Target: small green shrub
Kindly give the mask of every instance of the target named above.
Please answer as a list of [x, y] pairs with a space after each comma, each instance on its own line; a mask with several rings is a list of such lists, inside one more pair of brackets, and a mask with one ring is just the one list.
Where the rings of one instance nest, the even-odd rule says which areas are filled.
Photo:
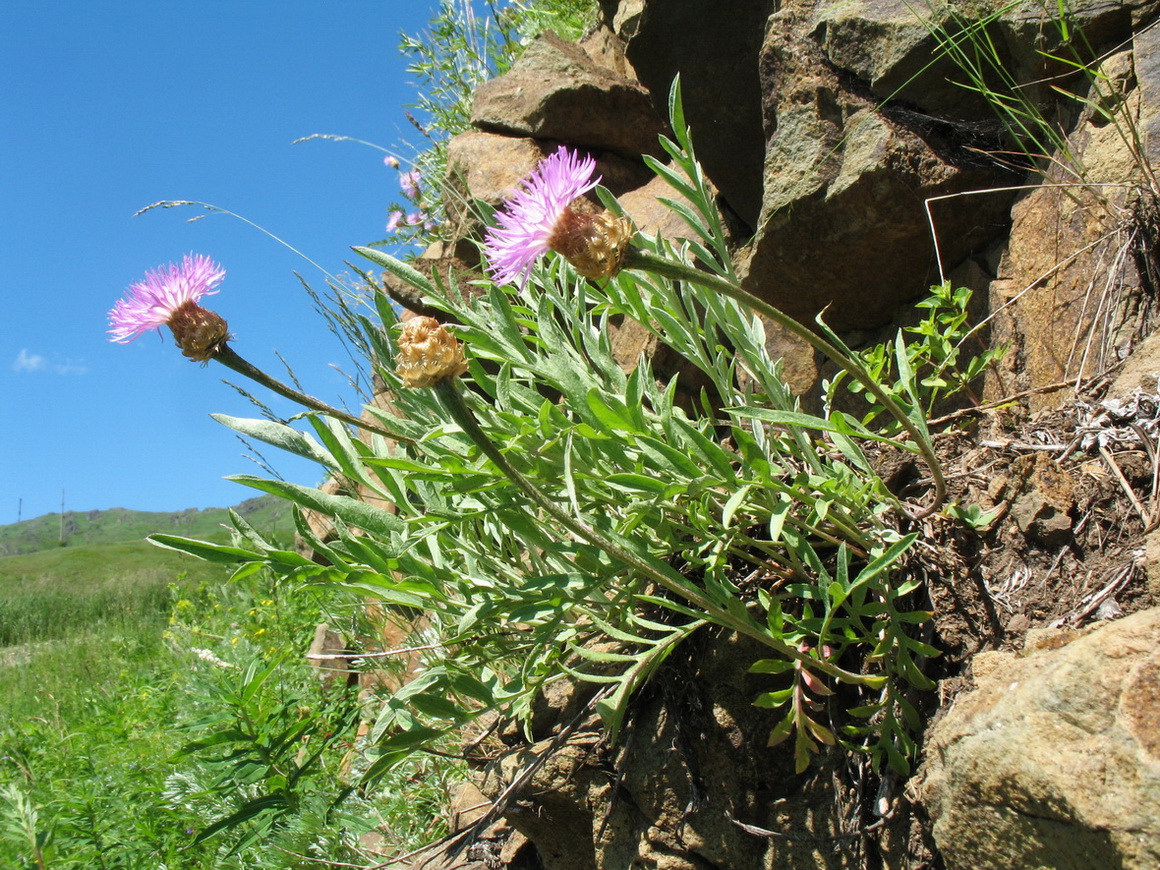
[[[940, 404], [964, 393], [976, 404], [980, 401], [972, 388], [988, 367], [994, 365], [1007, 352], [1004, 346], [981, 347], [977, 353], [969, 355], [964, 345], [975, 335], [975, 328], [970, 325], [968, 307], [973, 292], [967, 287], [953, 288], [950, 282], [931, 287], [931, 295], [915, 305], [928, 313], [917, 325], [904, 328], [894, 345], [877, 344], [856, 354], [876, 381], [898, 400], [907, 400], [907, 381], [914, 381], [917, 404], [925, 416], [932, 416]], [[859, 383], [851, 380], [846, 372], [840, 372], [826, 384], [827, 399], [832, 404], [839, 394], [839, 385], [854, 394], [864, 396], [870, 406], [860, 421], [866, 426], [877, 426], [885, 433], [896, 433], [901, 430], [895, 421], [884, 420], [885, 407]], [[899, 372], [897, 362], [905, 354], [905, 372]], [[905, 341], [904, 334], [915, 337]]]
[[[312, 669], [302, 656], [324, 602], [313, 595], [287, 595], [266, 576], [254, 575], [239, 583], [179, 587], [168, 618], [116, 626], [108, 623], [36, 645], [25, 658], [0, 665], [0, 866], [18, 868], [221, 868], [309, 866], [294, 854], [325, 860], [356, 861], [359, 835], [381, 830], [385, 847], [408, 851], [439, 835], [444, 784], [456, 767], [443, 759], [419, 759], [393, 773], [380, 797], [352, 792], [342, 779], [354, 743], [354, 699], [322, 696]], [[412, 777], [423, 785], [409, 785], [410, 802], [397, 797]]]

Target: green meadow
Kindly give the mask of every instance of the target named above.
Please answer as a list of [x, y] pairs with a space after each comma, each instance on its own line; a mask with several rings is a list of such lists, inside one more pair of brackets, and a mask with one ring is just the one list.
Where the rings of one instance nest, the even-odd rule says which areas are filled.
[[[261, 571], [231, 584], [228, 570], [140, 540], [151, 519], [120, 512], [120, 516], [91, 515], [86, 532], [95, 543], [60, 546], [0, 557], [0, 868], [221, 868], [318, 866], [294, 856], [308, 854], [328, 860], [367, 860], [356, 847], [364, 835], [384, 849], [402, 851], [437, 834], [447, 765], [413, 764], [408, 773], [428, 782], [427, 795], [400, 800], [389, 787], [373, 798], [352, 794], [345, 784], [359, 711], [351, 694], [325, 695], [304, 656], [318, 620], [338, 625], [356, 618], [355, 609], [317, 591], [288, 587]], [[274, 502], [256, 512], [272, 536], [289, 544], [293, 534], [287, 509]], [[161, 516], [158, 532], [195, 524], [187, 513]], [[188, 532], [224, 540], [225, 531], [218, 525]], [[0, 528], [0, 542], [20, 539], [11, 526]], [[40, 524], [59, 528], [59, 515]], [[123, 528], [130, 540], [110, 540]]]
[[142, 540], [58, 548], [39, 552], [0, 558], [0, 648], [64, 639], [72, 636], [113, 631], [153, 630], [167, 617], [175, 595], [181, 588], [206, 582], [220, 582], [228, 576], [221, 567], [193, 560], [178, 553], [159, 549]]

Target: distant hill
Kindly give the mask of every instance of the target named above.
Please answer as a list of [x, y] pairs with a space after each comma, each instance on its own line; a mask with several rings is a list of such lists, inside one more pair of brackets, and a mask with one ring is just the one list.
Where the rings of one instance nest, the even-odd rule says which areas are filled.
[[[229, 518], [226, 508], [188, 509], [176, 512], [146, 512], [114, 508], [84, 512], [67, 512], [63, 514], [52, 513], [17, 523], [0, 526], [0, 557], [24, 555], [52, 549], [142, 541], [148, 535], [159, 532], [224, 542], [229, 536]], [[295, 532], [288, 502], [272, 496], [263, 496], [242, 502], [233, 509], [263, 534], [288, 542]]]

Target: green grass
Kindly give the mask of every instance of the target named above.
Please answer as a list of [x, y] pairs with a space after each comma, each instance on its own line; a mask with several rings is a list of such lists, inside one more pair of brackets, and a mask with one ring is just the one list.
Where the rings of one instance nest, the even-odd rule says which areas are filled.
[[[323, 696], [304, 654], [317, 621], [350, 622], [360, 603], [278, 582], [263, 572], [226, 584], [224, 569], [140, 543], [69, 548], [0, 560], [0, 630], [20, 638], [18, 645], [0, 646], [0, 868], [281, 868], [315, 866], [290, 857], [289, 851], [345, 862], [361, 860], [349, 846], [362, 833], [377, 829], [401, 852], [441, 834], [444, 784], [455, 768], [443, 759], [423, 758], [374, 795], [346, 794], [343, 770], [353, 741], [352, 697]], [[279, 814], [232, 825], [201, 841], [198, 836], [270, 792], [287, 796]], [[281, 747], [267, 770], [260, 763], [287, 728], [299, 735]], [[318, 752], [317, 759], [299, 772], [289, 788], [282, 775]], [[182, 752], [200, 740], [205, 748]]]
[[50, 550], [27, 555], [0, 558], [0, 647], [39, 642], [94, 631], [116, 631], [143, 621], [159, 626], [172, 606], [175, 589], [227, 579], [228, 572], [221, 567], [189, 558], [139, 541]]

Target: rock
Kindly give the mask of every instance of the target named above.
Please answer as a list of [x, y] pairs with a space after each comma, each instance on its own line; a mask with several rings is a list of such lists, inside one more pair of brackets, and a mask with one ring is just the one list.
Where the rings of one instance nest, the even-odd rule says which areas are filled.
[[657, 113], [647, 92], [639, 85], [595, 63], [583, 49], [547, 31], [530, 44], [508, 72], [484, 84], [476, 91], [471, 114], [471, 125], [485, 131], [544, 140], [560, 140], [585, 149], [612, 152], [632, 157], [642, 154], [662, 154], [657, 138], [667, 127]]
[[1075, 506], [1074, 492], [1075, 484], [1069, 472], [1045, 452], [1022, 456], [1012, 463], [1006, 495], [1011, 501], [1011, 516], [1025, 535], [1049, 547], [1058, 547], [1070, 539], [1072, 524], [1071, 513]]
[[348, 652], [346, 642], [342, 635], [330, 629], [327, 623], [317, 625], [307, 658], [324, 690], [328, 690], [346, 684], [351, 673], [348, 660], [340, 654]]
[[639, 84], [635, 71], [627, 58], [625, 44], [607, 24], [600, 24], [581, 41], [580, 46], [595, 64], [616, 76]]
[[1160, 332], [1147, 336], [1143, 342], [1134, 348], [1108, 390], [1107, 395], [1113, 398], [1129, 397], [1138, 389], [1152, 394], [1160, 391]]
[[492, 804], [474, 784], [469, 781], [460, 781], [449, 786], [447, 815], [449, 833], [456, 833], [465, 830], [481, 820], [491, 808]]
[[821, 377], [821, 366], [818, 353], [809, 344], [780, 325], [761, 317], [766, 333], [766, 348], [771, 360], [782, 362], [782, 378], [791, 393], [802, 398], [807, 410], [818, 411], [816, 399], [812, 394]]
[[[983, 15], [992, 15], [996, 7], [979, 4], [915, 4], [906, 0], [851, 0], [847, 2], [813, 2], [802, 4], [810, 10], [808, 29], [834, 66], [863, 83], [876, 100], [895, 102], [935, 119], [994, 123], [994, 112], [980, 95], [962, 86], [966, 76], [940, 48], [933, 32], [944, 27], [952, 32], [977, 23]], [[1065, 85], [1076, 70], [1047, 56], [1070, 56], [1089, 63], [1095, 55], [1092, 47], [1122, 44], [1130, 35], [1130, 15], [1123, 5], [1097, 0], [1075, 0], [1068, 5], [1070, 27], [1083, 32], [1084, 39], [1065, 41], [1057, 23], [1054, 7], [1039, 3], [1013, 4], [994, 18], [990, 32], [991, 44], [1003, 69], [1018, 81], [1036, 83], [1023, 89], [1023, 94], [1045, 108], [1056, 96], [1049, 85]], [[960, 127], [959, 135], [971, 136], [969, 127]]]
[[975, 658], [976, 688], [958, 697], [950, 711], [929, 732], [924, 765], [915, 783], [933, 821], [934, 838], [949, 870], [984, 868], [1120, 868], [1143, 870], [1160, 866], [1160, 608], [1153, 607], [1084, 634], [1070, 633], [1019, 654], [991, 653]]
[[[1014, 208], [1011, 236], [996, 278], [990, 287], [992, 341], [1008, 348], [996, 371], [988, 376], [985, 398], [993, 398], [1057, 383], [1065, 386], [1096, 374], [1130, 352], [1144, 292], [1141, 279], [1127, 248], [1131, 244], [1124, 219], [1124, 192], [1114, 192], [1109, 199], [1090, 190], [1041, 187], [1025, 195]], [[1071, 393], [1063, 389], [1029, 396], [1027, 404], [1031, 414], [1055, 407]], [[1098, 286], [1091, 281], [1094, 275], [1102, 276]]]
[[667, 102], [673, 78], [680, 73], [686, 120], [692, 131], [694, 143], [706, 173], [717, 186], [725, 203], [750, 227], [755, 227], [761, 208], [761, 177], [765, 137], [762, 128], [758, 59], [765, 22], [777, 4], [771, 0], [729, 4], [727, 15], [718, 0], [635, 0], [624, 2], [609, 21], [627, 43], [626, 54], [641, 83], [649, 90], [659, 113], [667, 118]]
[[[755, 237], [736, 259], [744, 288], [807, 323], [829, 305], [825, 319], [836, 330], [870, 329], [888, 322], [894, 307], [917, 296], [938, 280], [934, 248], [923, 200], [1012, 181], [1011, 174], [962, 147], [936, 124], [919, 125], [909, 116], [890, 112], [834, 67], [800, 7], [788, 5], [771, 17], [760, 57], [760, 76], [766, 134], [762, 207]], [[949, 267], [982, 248], [1005, 227], [1010, 194], [974, 199], [970, 208], [941, 208], [935, 212], [942, 262]], [[866, 49], [877, 56], [890, 47], [876, 44]]]
[[1160, 528], [1147, 534], [1145, 538], [1145, 549], [1144, 564], [1146, 576], [1147, 589], [1155, 606], [1160, 606]]
[[691, 206], [688, 200], [658, 176], [652, 176], [644, 184], [621, 195], [618, 200], [639, 232], [672, 240], [683, 238], [696, 238], [695, 233], [678, 213], [661, 201], [658, 197], [664, 197], [686, 206]]
[[506, 136], [474, 130], [468, 130], [453, 137], [448, 144], [447, 163], [449, 195], [445, 197], [445, 206], [456, 239], [478, 238], [481, 224], [472, 204], [474, 200], [480, 200], [495, 208], [500, 206], [505, 196], [517, 189], [522, 181], [547, 154], [541, 144], [529, 138]]
[[[1140, 274], [1139, 245], [1150, 246], [1148, 227], [1139, 227], [1139, 188], [1148, 185], [1143, 159], [1123, 140], [1123, 122], [1109, 123], [1102, 115], [1087, 111], [1066, 140], [1074, 159], [1057, 153], [1048, 180], [1068, 183], [1063, 186], [1037, 188], [1024, 194], [1014, 208], [1010, 240], [990, 292], [993, 341], [1010, 346], [999, 373], [989, 378], [986, 397], [995, 398], [1020, 390], [1090, 377], [1128, 356], [1136, 342], [1146, 317], [1149, 280]], [[1133, 50], [1106, 59], [1100, 66], [1106, 77], [1088, 99], [1123, 103], [1125, 110], [1121, 117], [1133, 117], [1141, 134], [1160, 125], [1160, 33], [1150, 27], [1132, 39]], [[1056, 406], [1070, 394], [1062, 391], [1030, 397], [1028, 404], [1031, 413]], [[1145, 158], [1150, 163], [1160, 156], [1155, 140], [1148, 137]], [[1081, 173], [1086, 184], [1075, 183], [1074, 173]]]
[[506, 753], [490, 765], [481, 787], [482, 792], [494, 800], [500, 796], [506, 787], [530, 765], [540, 763], [516, 805], [509, 807], [506, 817], [511, 824], [534, 844], [545, 870], [596, 870], [597, 866], [593, 843], [592, 817], [588, 802], [591, 798], [607, 800], [610, 787], [606, 776], [593, 765], [587, 765], [598, 737], [593, 734], [582, 734], [558, 746], [547, 740]]

